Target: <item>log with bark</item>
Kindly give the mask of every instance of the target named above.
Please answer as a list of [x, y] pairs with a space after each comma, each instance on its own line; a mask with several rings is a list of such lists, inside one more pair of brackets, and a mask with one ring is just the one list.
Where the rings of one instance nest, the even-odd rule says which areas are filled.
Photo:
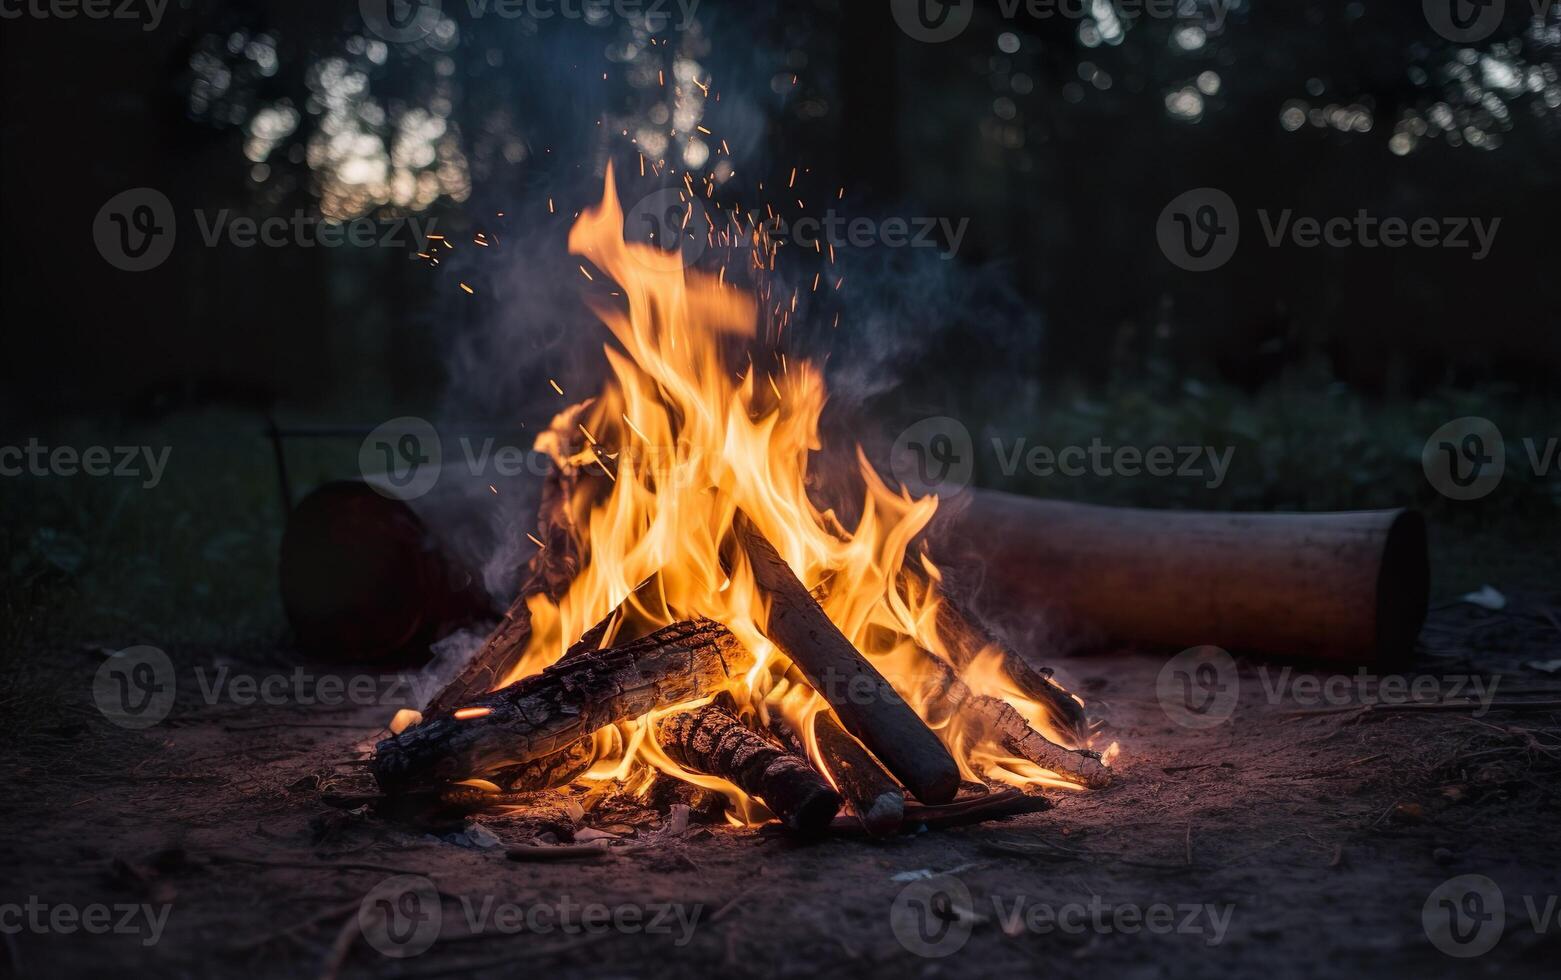
[[999, 657], [1004, 672], [1022, 696], [1044, 705], [1055, 727], [1069, 736], [1074, 746], [1087, 744], [1090, 732], [1084, 709], [1081, 703], [1054, 681], [1049, 668], [1035, 669], [955, 600], [945, 595], [939, 605], [935, 617], [935, 627], [943, 641], [957, 672], [962, 673], [985, 650]]
[[836, 627], [770, 543], [745, 515], [738, 513], [734, 533], [770, 606], [764, 628], [766, 636], [801, 669], [813, 687], [831, 704], [845, 729], [858, 738], [923, 803], [944, 803], [952, 799], [959, 785], [959, 770], [948, 750], [898, 693]]
[[903, 821], [905, 806], [904, 790], [863, 745], [841, 726], [831, 712], [819, 712], [813, 722], [819, 753], [834, 783], [849, 804], [856, 818], [871, 836], [882, 836], [896, 832]]
[[1210, 513], [1113, 508], [1035, 499], [976, 489], [964, 507], [948, 507], [938, 531], [953, 549], [960, 540], [981, 541], [980, 559], [986, 570], [982, 596], [999, 608], [1051, 613], [1061, 628], [1088, 631], [1123, 642], [1179, 647], [1209, 644], [1288, 659], [1304, 658], [1356, 665], [1380, 665], [1407, 662], [1426, 615], [1429, 577], [1425, 521], [1416, 511], [1392, 510], [1334, 513]]
[[672, 760], [691, 770], [724, 778], [758, 799], [789, 827], [808, 834], [826, 829], [840, 808], [841, 797], [802, 757], [783, 750], [747, 727], [734, 715], [716, 704], [678, 713], [661, 720], [657, 734], [659, 744]]
[[496, 692], [471, 697], [449, 715], [434, 718], [377, 744], [373, 770], [380, 785], [387, 793], [435, 787], [441, 784], [489, 774], [561, 751], [599, 728], [713, 693], [750, 669], [753, 657], [725, 627], [705, 619], [676, 623], [637, 640], [572, 656]]
[[1012, 705], [1000, 699], [986, 695], [973, 695], [962, 706], [960, 714], [967, 724], [967, 729], [976, 740], [993, 743], [1022, 758], [1067, 780], [1092, 788], [1103, 788], [1111, 783], [1113, 776], [1099, 754], [1087, 749], [1071, 749], [1056, 744], [1032, 728]]
[[989, 743], [1079, 785], [1101, 788], [1110, 783], [1113, 775], [1100, 754], [1088, 749], [1059, 745], [1031, 727], [1017, 709], [999, 698], [976, 694], [956, 674], [951, 666], [928, 651], [921, 650], [919, 677], [903, 679], [903, 685], [917, 687], [931, 722], [941, 728], [951, 722], [955, 722], [970, 744]]

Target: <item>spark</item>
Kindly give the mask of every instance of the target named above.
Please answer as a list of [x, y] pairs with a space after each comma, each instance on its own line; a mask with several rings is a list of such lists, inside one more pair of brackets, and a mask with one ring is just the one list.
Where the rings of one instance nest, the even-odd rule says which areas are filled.
[[529, 532], [527, 532], [526, 536], [541, 549], [545, 550], [546, 546], [542, 541], [533, 534]]
[[549, 381], [550, 386], [554, 389], [556, 393], [561, 396], [565, 394], [555, 379], [550, 378]]
[[471, 286], [464, 282], [460, 282], [459, 287], [467, 293], [470, 294], [474, 294], [474, 290]]

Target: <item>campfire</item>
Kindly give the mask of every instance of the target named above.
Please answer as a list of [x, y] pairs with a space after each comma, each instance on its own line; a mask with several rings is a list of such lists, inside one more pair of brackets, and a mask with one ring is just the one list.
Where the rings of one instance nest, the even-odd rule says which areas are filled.
[[480, 808], [527, 806], [539, 793], [581, 781], [610, 782], [643, 799], [720, 799], [726, 820], [749, 826], [773, 819], [800, 833], [838, 828], [886, 834], [946, 819], [971, 819], [1044, 807], [1043, 789], [1088, 789], [1108, 783], [1116, 744], [1096, 752], [1082, 701], [1000, 641], [949, 593], [923, 536], [939, 502], [889, 487], [857, 448], [854, 469], [863, 489], [847, 520], [814, 502], [812, 462], [831, 459], [819, 436], [827, 389], [820, 365], [781, 353], [764, 359], [756, 348], [761, 314], [756, 295], [718, 274], [685, 267], [677, 253], [623, 239], [624, 218], [609, 167], [602, 201], [579, 216], [567, 243], [598, 292], [594, 309], [618, 343], [604, 348], [611, 376], [599, 394], [562, 410], [535, 443], [553, 459], [520, 592], [492, 635], [422, 712], [399, 715], [371, 764], [381, 790], [393, 799], [423, 795]]

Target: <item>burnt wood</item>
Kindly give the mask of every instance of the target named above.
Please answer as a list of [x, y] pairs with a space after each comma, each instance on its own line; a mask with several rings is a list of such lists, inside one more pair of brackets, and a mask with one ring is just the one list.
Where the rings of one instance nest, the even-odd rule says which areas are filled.
[[899, 694], [834, 625], [764, 535], [740, 512], [733, 530], [771, 607], [764, 628], [766, 636], [800, 668], [814, 688], [831, 704], [845, 729], [862, 741], [921, 802], [945, 803], [952, 799], [959, 785], [959, 769], [949, 751]]
[[1097, 788], [1110, 784], [1113, 773], [1092, 750], [1058, 745], [1031, 727], [1017, 709], [999, 698], [976, 694], [960, 679], [946, 662], [923, 648], [921, 652], [924, 669], [916, 681], [930, 719], [941, 726], [956, 719], [969, 741], [989, 743], [1046, 769], [1069, 781]]
[[564, 750], [603, 726], [708, 695], [751, 668], [752, 656], [724, 626], [703, 619], [673, 624], [637, 640], [562, 660], [501, 690], [471, 698], [458, 707], [472, 710], [470, 717], [462, 710], [426, 721], [378, 744], [372, 770], [385, 792], [403, 792], [489, 774]]
[[695, 710], [674, 714], [659, 722], [658, 742], [671, 759], [690, 769], [726, 779], [765, 804], [787, 826], [803, 833], [815, 833], [827, 828], [841, 806], [841, 796], [811, 767], [805, 758], [783, 750], [742, 724], [737, 717], [718, 705], [707, 705]]
[[840, 725], [830, 712], [820, 712], [813, 721], [819, 753], [835, 785], [848, 802], [857, 819], [871, 836], [884, 836], [896, 832], [902, 823], [905, 810], [904, 790], [863, 745]]
[[1112, 782], [1112, 774], [1099, 754], [1087, 749], [1072, 749], [1057, 745], [1030, 727], [1014, 707], [1001, 699], [985, 695], [973, 695], [961, 707], [961, 716], [981, 739], [995, 744], [1069, 781], [1093, 788], [1102, 788]]
[[1000, 658], [1004, 672], [1022, 695], [1045, 706], [1057, 730], [1068, 733], [1074, 746], [1083, 746], [1088, 740], [1090, 732], [1083, 705], [1053, 680], [1049, 668], [1036, 669], [953, 599], [945, 596], [938, 607], [935, 617], [935, 626], [957, 671], [962, 673], [983, 650], [992, 651]]

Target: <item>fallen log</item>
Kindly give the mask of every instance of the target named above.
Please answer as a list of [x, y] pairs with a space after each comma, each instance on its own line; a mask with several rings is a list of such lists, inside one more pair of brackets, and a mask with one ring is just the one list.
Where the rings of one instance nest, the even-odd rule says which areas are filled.
[[831, 704], [845, 729], [858, 738], [923, 803], [944, 803], [952, 799], [959, 785], [959, 770], [948, 750], [898, 693], [834, 625], [764, 535], [740, 512], [733, 526], [737, 538], [770, 605], [764, 629], [766, 636], [801, 669], [813, 687]]
[[841, 806], [841, 798], [804, 758], [781, 749], [743, 725], [737, 717], [717, 705], [707, 705], [701, 708], [672, 715], [659, 722], [658, 742], [670, 758], [689, 769], [724, 778], [764, 803], [787, 827], [806, 833], [818, 832], [828, 826]]
[[707, 619], [676, 623], [636, 640], [594, 652], [584, 652], [552, 665], [501, 690], [471, 698], [448, 715], [430, 719], [378, 744], [372, 770], [385, 792], [402, 792], [489, 774], [561, 751], [604, 726], [710, 694], [751, 668], [752, 657], [727, 629]]
[[982, 542], [983, 594], [997, 608], [1050, 613], [1060, 628], [1091, 632], [1120, 641], [1183, 648], [1206, 644], [1289, 659], [1311, 659], [1358, 665], [1380, 665], [1407, 662], [1426, 615], [1429, 579], [1425, 522], [1417, 512], [1406, 510], [1291, 514], [1174, 512], [1091, 506], [973, 490], [965, 507], [949, 507], [938, 531], [953, 551], [961, 539]]
[[900, 786], [864, 746], [841, 726], [830, 712], [821, 712], [813, 718], [814, 731], [820, 754], [836, 787], [848, 802], [856, 818], [871, 836], [884, 836], [895, 832], [903, 821], [905, 806], [904, 792]]

